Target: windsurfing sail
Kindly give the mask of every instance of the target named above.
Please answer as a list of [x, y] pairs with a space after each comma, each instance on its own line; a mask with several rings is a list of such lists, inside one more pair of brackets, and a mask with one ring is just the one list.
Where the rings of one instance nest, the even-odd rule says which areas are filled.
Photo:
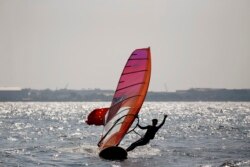
[[108, 108], [97, 108], [99, 109], [94, 109], [88, 116], [86, 121], [85, 122], [89, 125], [94, 125], [98, 126], [100, 125], [104, 125], [105, 121], [105, 116], [107, 112], [110, 109]]
[[126, 134], [130, 127], [133, 123], [138, 114], [146, 96], [150, 80], [151, 70], [151, 59], [150, 48], [141, 48], [143, 49], [138, 49], [133, 52], [130, 56], [124, 68], [122, 73], [110, 107], [105, 117], [105, 121], [104, 126], [102, 137], [98, 144], [101, 150], [107, 148], [107, 147], [118, 146], [121, 141]]

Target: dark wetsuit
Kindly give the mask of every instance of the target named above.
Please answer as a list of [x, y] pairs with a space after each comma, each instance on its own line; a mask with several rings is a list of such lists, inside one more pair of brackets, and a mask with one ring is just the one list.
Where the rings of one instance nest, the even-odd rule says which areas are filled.
[[135, 147], [144, 145], [148, 144], [151, 139], [154, 139], [156, 132], [162, 127], [165, 122], [166, 117], [165, 116], [162, 122], [159, 126], [153, 125], [149, 125], [145, 127], [143, 127], [139, 125], [137, 126], [142, 129], [147, 129], [146, 133], [145, 134], [142, 138], [135, 142], [130, 145], [126, 150], [126, 151], [130, 151], [134, 149]]

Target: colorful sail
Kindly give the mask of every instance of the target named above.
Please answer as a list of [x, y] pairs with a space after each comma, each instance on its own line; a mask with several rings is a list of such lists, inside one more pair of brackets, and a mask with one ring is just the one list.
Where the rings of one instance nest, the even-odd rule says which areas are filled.
[[99, 109], [94, 109], [88, 116], [86, 121], [85, 122], [89, 125], [94, 125], [98, 126], [100, 125], [104, 125], [105, 121], [105, 116], [107, 112], [110, 109], [108, 108], [97, 108]]
[[144, 101], [148, 88], [150, 79], [151, 69], [151, 61], [150, 48], [145, 48], [141, 49], [138, 49], [133, 52], [129, 58], [124, 68], [122, 73], [116, 90], [113, 98], [111, 106], [108, 111], [105, 118], [105, 123], [102, 137], [98, 145], [102, 149], [113, 146], [118, 146], [120, 142], [126, 134], [136, 117]]

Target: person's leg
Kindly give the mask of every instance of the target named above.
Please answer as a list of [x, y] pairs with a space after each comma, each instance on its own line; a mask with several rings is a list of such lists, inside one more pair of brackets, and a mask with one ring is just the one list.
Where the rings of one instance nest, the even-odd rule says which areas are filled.
[[137, 145], [134, 143], [132, 143], [126, 150], [127, 152], [133, 150]]
[[131, 144], [126, 150], [126, 151], [130, 151], [137, 147], [138, 146], [146, 145], [149, 141], [148, 141], [144, 139], [139, 139], [139, 140]]

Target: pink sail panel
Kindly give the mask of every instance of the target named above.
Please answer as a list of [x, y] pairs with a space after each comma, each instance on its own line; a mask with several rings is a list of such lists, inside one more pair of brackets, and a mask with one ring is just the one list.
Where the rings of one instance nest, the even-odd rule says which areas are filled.
[[132, 124], [142, 105], [146, 95], [149, 84], [151, 71], [151, 61], [150, 48], [144, 48], [142, 49], [138, 49], [133, 52], [129, 58], [126, 64], [122, 73], [116, 90], [113, 98], [111, 106], [106, 116], [102, 139], [100, 140], [99, 145], [101, 149], [106, 148], [112, 146], [117, 146], [125, 135], [129, 129]]

